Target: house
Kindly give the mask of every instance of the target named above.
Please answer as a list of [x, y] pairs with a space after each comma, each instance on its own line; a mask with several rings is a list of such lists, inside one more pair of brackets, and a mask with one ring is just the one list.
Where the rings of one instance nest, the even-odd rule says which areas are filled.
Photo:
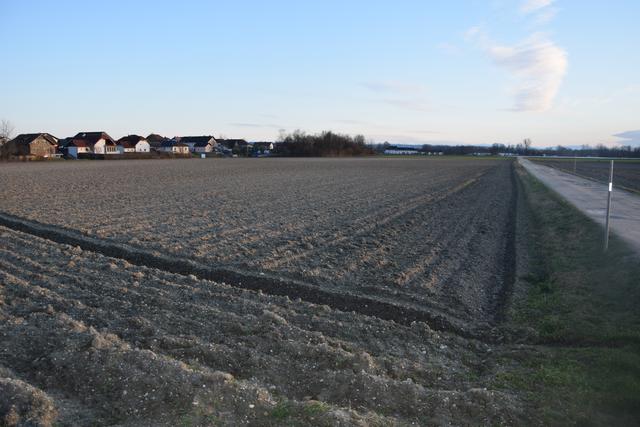
[[252, 145], [244, 139], [224, 139], [222, 140], [218, 140], [219, 144], [226, 148], [227, 150], [234, 154], [241, 155], [250, 155], [252, 149]]
[[213, 151], [217, 144], [216, 139], [212, 136], [185, 136], [187, 137], [175, 138], [181, 143], [186, 144], [189, 148], [191, 152], [200, 153], [207, 153]]
[[144, 137], [136, 135], [129, 135], [121, 138], [117, 141], [117, 148], [120, 153], [146, 153], [150, 152], [150, 144]]
[[77, 158], [77, 154], [84, 153], [111, 155], [120, 154], [117, 148], [115, 141], [105, 132], [82, 132], [77, 134], [67, 146], [68, 155]]
[[7, 145], [5, 148], [9, 155], [21, 156], [51, 157], [55, 156], [58, 144], [58, 139], [55, 137], [47, 133], [35, 133], [31, 134], [22, 134], [11, 140], [6, 143]]
[[158, 134], [154, 134], [152, 133], [145, 138], [149, 144], [152, 150], [161, 151], [162, 145], [165, 142], [169, 140], [169, 139]]
[[227, 148], [231, 150], [241, 151], [246, 150], [246, 148], [249, 144], [246, 140], [242, 139], [220, 139], [219, 142], [221, 144]]
[[89, 154], [92, 152], [90, 146], [86, 142], [81, 140], [76, 141], [72, 141], [67, 144], [65, 148], [66, 154], [67, 156], [78, 159], [80, 154]]
[[274, 143], [272, 142], [254, 142], [253, 145], [253, 150], [255, 153], [268, 154], [274, 149]]
[[181, 142], [176, 141], [172, 140], [167, 140], [162, 143], [156, 150], [161, 152], [177, 154], [189, 154], [190, 150], [188, 145]]
[[67, 155], [68, 153], [68, 145], [73, 141], [73, 137], [65, 137], [67, 138], [59, 139], [57, 149], [58, 153], [59, 153], [63, 155]]
[[421, 153], [418, 148], [414, 147], [393, 146], [389, 145], [391, 146], [386, 147], [384, 151], [384, 154], [391, 155], [414, 155], [421, 154]]

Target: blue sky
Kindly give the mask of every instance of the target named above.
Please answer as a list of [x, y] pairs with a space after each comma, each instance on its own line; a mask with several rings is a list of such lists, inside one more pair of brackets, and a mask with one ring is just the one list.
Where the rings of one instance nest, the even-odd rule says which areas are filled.
[[333, 131], [364, 134], [369, 139], [402, 143], [515, 143], [528, 136], [538, 146], [608, 143], [640, 144], [640, 2], [634, 0], [600, 1], [583, 0], [351, 1], [146, 1], [110, 2], [0, 0], [0, 37], [4, 58], [0, 73], [0, 118], [10, 120], [19, 132], [48, 131], [61, 138], [80, 131], [105, 130], [114, 137], [155, 132], [167, 135], [209, 134], [255, 140], [276, 138], [280, 130]]

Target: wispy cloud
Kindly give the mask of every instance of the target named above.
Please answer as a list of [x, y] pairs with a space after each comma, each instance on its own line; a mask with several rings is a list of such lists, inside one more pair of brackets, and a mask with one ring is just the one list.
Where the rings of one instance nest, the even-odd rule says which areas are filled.
[[554, 3], [554, 0], [526, 0], [521, 3], [520, 11], [526, 14], [536, 12], [541, 9], [546, 8], [550, 6]]
[[568, 62], [566, 51], [559, 47], [552, 41], [542, 35], [538, 34], [514, 46], [505, 46], [497, 45], [489, 48], [488, 53], [496, 64], [510, 71], [516, 79], [516, 83], [513, 89], [515, 100], [513, 110], [520, 111], [546, 111], [551, 107], [567, 70]]
[[547, 24], [553, 20], [556, 16], [558, 12], [558, 8], [550, 7], [542, 10], [534, 16], [534, 25], [541, 26]]
[[636, 145], [640, 146], [640, 130], [630, 130], [632, 131], [627, 131], [612, 135], [615, 137], [623, 140], [618, 142], [623, 145]]
[[[534, 33], [524, 40], [516, 44], [506, 45], [493, 41], [482, 27], [474, 26], [465, 32], [465, 40], [474, 42], [484, 50], [492, 61], [509, 72], [514, 82], [510, 88], [514, 98], [513, 111], [545, 111], [550, 109], [561, 85], [568, 68], [568, 55], [566, 51], [555, 43], [546, 33], [538, 32]], [[556, 11], [551, 6], [555, 0], [526, 0], [521, 5], [520, 9], [523, 14], [534, 14], [535, 23], [549, 22], [555, 15]]]

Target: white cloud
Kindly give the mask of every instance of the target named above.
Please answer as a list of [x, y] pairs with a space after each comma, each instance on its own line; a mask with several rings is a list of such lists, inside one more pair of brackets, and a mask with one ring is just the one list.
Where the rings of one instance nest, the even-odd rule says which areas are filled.
[[525, 0], [521, 5], [520, 9], [522, 13], [529, 14], [527, 13], [532, 13], [549, 6], [555, 1], [553, 0]]
[[[522, 42], [512, 45], [504, 45], [491, 40], [486, 30], [478, 25], [467, 30], [464, 36], [466, 40], [474, 42], [489, 55], [495, 64], [509, 71], [514, 82], [511, 89], [515, 99], [512, 109], [516, 111], [544, 111], [550, 109], [558, 92], [568, 67], [567, 52], [547, 36], [542, 33], [534, 33]], [[553, 6], [555, 0], [526, 0], [521, 3], [520, 11], [527, 16], [531, 24], [540, 25], [549, 23], [557, 13], [557, 9]]]
[[551, 107], [565, 75], [568, 65], [567, 52], [552, 41], [541, 35], [535, 35], [522, 43], [512, 46], [493, 46], [488, 49], [488, 53], [496, 64], [510, 71], [516, 81], [513, 91], [515, 98], [513, 109], [517, 111], [545, 111]]
[[536, 25], [543, 25], [547, 24], [553, 20], [558, 13], [558, 9], [553, 7], [549, 7], [542, 10], [535, 16], [534, 23]]

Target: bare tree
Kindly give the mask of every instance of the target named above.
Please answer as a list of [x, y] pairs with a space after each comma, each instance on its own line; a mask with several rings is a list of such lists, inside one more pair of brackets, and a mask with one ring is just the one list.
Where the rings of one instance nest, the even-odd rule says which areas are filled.
[[528, 154], [532, 143], [531, 139], [527, 138], [523, 140], [523, 142], [525, 149], [525, 154]]
[[15, 128], [11, 122], [7, 120], [3, 119], [0, 122], [0, 145], [2, 145], [13, 137], [13, 135]]

